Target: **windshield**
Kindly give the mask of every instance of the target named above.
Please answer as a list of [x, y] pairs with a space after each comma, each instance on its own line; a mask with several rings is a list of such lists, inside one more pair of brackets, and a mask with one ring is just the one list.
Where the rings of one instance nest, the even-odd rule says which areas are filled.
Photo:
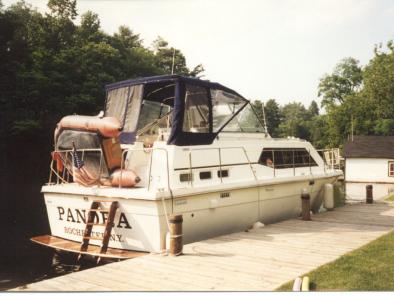
[[265, 130], [262, 124], [256, 115], [249, 102], [248, 105], [227, 124], [223, 130], [223, 131], [228, 132], [265, 132]]
[[247, 104], [247, 101], [240, 97], [234, 94], [222, 90], [212, 89], [211, 90], [212, 105], [213, 127], [213, 131], [216, 132], [220, 130], [227, 122], [229, 120], [242, 108]]
[[169, 129], [171, 124], [171, 117], [172, 111], [171, 107], [162, 103], [155, 102], [151, 101], [144, 101], [141, 110], [138, 123], [137, 133], [138, 141], [145, 141], [149, 138], [152, 138], [152, 140], [159, 135], [160, 129]]

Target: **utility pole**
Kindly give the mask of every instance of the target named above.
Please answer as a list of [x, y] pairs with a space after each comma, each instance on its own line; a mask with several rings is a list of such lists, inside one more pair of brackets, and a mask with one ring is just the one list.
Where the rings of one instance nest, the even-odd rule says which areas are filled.
[[351, 114], [351, 140], [353, 143], [354, 139], [354, 133], [353, 118], [353, 114]]
[[172, 65], [172, 69], [171, 74], [174, 74], [174, 70], [175, 56], [175, 48], [173, 48], [173, 54]]
[[266, 120], [265, 111], [265, 105], [263, 101], [262, 103], [262, 107], [263, 115], [264, 125], [265, 133], [268, 134], [267, 124]]

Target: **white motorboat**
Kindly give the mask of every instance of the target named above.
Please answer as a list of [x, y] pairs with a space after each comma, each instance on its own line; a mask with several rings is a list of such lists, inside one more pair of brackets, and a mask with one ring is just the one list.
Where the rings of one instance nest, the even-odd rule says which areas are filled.
[[[335, 182], [342, 172], [328, 165], [309, 142], [295, 138], [281, 139], [272, 139], [254, 112], [250, 102], [234, 91], [220, 84], [194, 78], [171, 75], [130, 80], [108, 85], [104, 116], [117, 118], [122, 126], [119, 135], [111, 138], [104, 137], [99, 131], [67, 128], [60, 130], [54, 146], [58, 156], [52, 163], [49, 183], [42, 187], [50, 225], [52, 237], [72, 242], [85, 243], [84, 251], [89, 252], [90, 246], [101, 246], [105, 228], [108, 232], [109, 248], [125, 250], [159, 252], [166, 248], [169, 214], [183, 214], [184, 244], [223, 234], [245, 230], [258, 221], [268, 223], [299, 216], [301, 212], [300, 195], [303, 189], [310, 193], [312, 211], [318, 211], [322, 204], [324, 184]], [[115, 186], [99, 180], [109, 180], [113, 169], [133, 172], [141, 179], [134, 187], [125, 187], [120, 183]], [[86, 186], [72, 180], [76, 157], [81, 159], [85, 168], [100, 181]], [[104, 147], [108, 141], [113, 145], [105, 152]], [[86, 231], [90, 224], [90, 236], [86, 237]], [[121, 155], [116, 156], [116, 150], [119, 145]], [[73, 142], [77, 148], [75, 152], [72, 147]], [[117, 206], [109, 210], [115, 201]], [[113, 157], [119, 159], [114, 165]]]

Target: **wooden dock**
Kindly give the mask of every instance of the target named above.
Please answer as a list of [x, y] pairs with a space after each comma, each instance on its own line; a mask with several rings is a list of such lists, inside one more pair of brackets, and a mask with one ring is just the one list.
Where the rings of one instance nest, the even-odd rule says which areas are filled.
[[304, 221], [293, 219], [265, 226], [264, 228], [226, 235], [184, 246], [184, 255], [175, 257], [152, 254], [120, 262], [113, 263], [39, 282], [15, 289], [19, 291], [244, 291], [255, 291], [272, 290], [289, 281], [324, 264], [334, 260], [340, 256], [369, 242], [394, 229], [394, 205], [383, 203], [370, 205], [362, 204], [347, 205], [329, 212], [313, 215], [311, 221]]

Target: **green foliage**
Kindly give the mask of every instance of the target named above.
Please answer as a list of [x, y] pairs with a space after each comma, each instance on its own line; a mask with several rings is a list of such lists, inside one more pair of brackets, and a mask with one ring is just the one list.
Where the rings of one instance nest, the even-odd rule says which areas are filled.
[[294, 102], [285, 105], [281, 110], [282, 115], [283, 119], [279, 126], [279, 135], [282, 137], [288, 137], [288, 136], [301, 138], [304, 139], [309, 139], [309, 131], [306, 123], [310, 118], [310, 114], [301, 103]]
[[375, 134], [379, 135], [388, 136], [393, 136], [394, 134], [394, 119], [378, 119], [377, 118], [376, 123], [374, 130]]
[[23, 135], [44, 131], [49, 134], [59, 119], [66, 114], [94, 114], [102, 107], [105, 95], [104, 85], [116, 81], [137, 77], [171, 73], [173, 51], [175, 51], [174, 73], [196, 75], [203, 71], [203, 67], [199, 65], [190, 71], [186, 64], [186, 59], [180, 50], [168, 47], [168, 43], [161, 38], [158, 39], [157, 47], [153, 50], [143, 46], [139, 35], [126, 26], [119, 27], [119, 31], [111, 36], [101, 30], [99, 16], [89, 11], [81, 16], [81, 25], [76, 25], [73, 21], [77, 15], [75, 0], [51, 0], [47, 3], [51, 13], [43, 15], [21, 0], [7, 9], [0, 10], [0, 87], [1, 119], [0, 136]]
[[394, 202], [394, 195], [391, 195], [387, 197], [384, 199], [389, 202]]
[[264, 105], [268, 131], [272, 137], [278, 137], [279, 135], [278, 128], [280, 123], [282, 119], [282, 114], [279, 106], [275, 99], [269, 99]]
[[322, 106], [325, 106], [337, 103], [344, 103], [346, 96], [353, 94], [358, 88], [362, 82], [362, 70], [360, 66], [358, 61], [352, 58], [345, 58], [337, 65], [331, 75], [326, 75], [320, 80], [318, 94], [320, 96], [322, 96]]
[[49, 0], [47, 5], [50, 10], [52, 14], [58, 17], [67, 19], [74, 20], [78, 14], [77, 15], [76, 4], [76, 0]]
[[310, 105], [308, 109], [309, 112], [311, 116], [315, 116], [319, 115], [319, 108], [317, 102], [313, 100]]
[[368, 104], [375, 109], [375, 114], [377, 118], [389, 119], [394, 118], [394, 50], [391, 42], [388, 42], [388, 52], [376, 51], [374, 57], [365, 68], [363, 74], [364, 82], [364, 86], [361, 92], [368, 100]]
[[339, 146], [332, 145], [330, 142], [330, 138], [328, 136], [328, 128], [327, 115], [323, 115], [317, 116], [317, 115], [313, 117], [312, 116], [311, 120], [306, 123], [306, 125], [309, 131], [309, 139], [317, 149], [322, 149], [330, 147], [334, 148]]
[[183, 75], [196, 76], [205, 70], [201, 64], [200, 64], [195, 67], [191, 72], [186, 65], [186, 59], [184, 55], [179, 50], [172, 47], [168, 47], [168, 42], [163, 39], [160, 35], [153, 43], [153, 49], [157, 58], [157, 66], [162, 69], [164, 69], [164, 73], [169, 74], [173, 73]]
[[[280, 106], [275, 99], [269, 99], [264, 105], [265, 117], [268, 131], [271, 137], [296, 137], [310, 141], [318, 148], [325, 148], [330, 146], [329, 140], [327, 134], [327, 115], [319, 115], [319, 109], [316, 102], [313, 100], [307, 110], [303, 104], [295, 102]], [[255, 100], [252, 105], [261, 122], [264, 122], [263, 105], [261, 101]]]
[[98, 42], [103, 39], [103, 34], [100, 30], [100, 22], [99, 18], [97, 14], [90, 11], [85, 12], [81, 17], [81, 24], [78, 28], [77, 37], [78, 39], [81, 43], [86, 42]]
[[323, 96], [322, 105], [326, 107], [327, 117], [327, 134], [330, 146], [342, 146], [344, 142], [350, 135], [353, 131], [353, 135], [394, 135], [394, 50], [392, 42], [388, 42], [386, 51], [383, 50], [381, 46], [375, 48], [375, 55], [365, 67], [361, 68], [356, 60], [350, 58], [342, 60], [336, 67], [331, 75], [327, 75], [322, 78], [319, 85], [319, 95]]

